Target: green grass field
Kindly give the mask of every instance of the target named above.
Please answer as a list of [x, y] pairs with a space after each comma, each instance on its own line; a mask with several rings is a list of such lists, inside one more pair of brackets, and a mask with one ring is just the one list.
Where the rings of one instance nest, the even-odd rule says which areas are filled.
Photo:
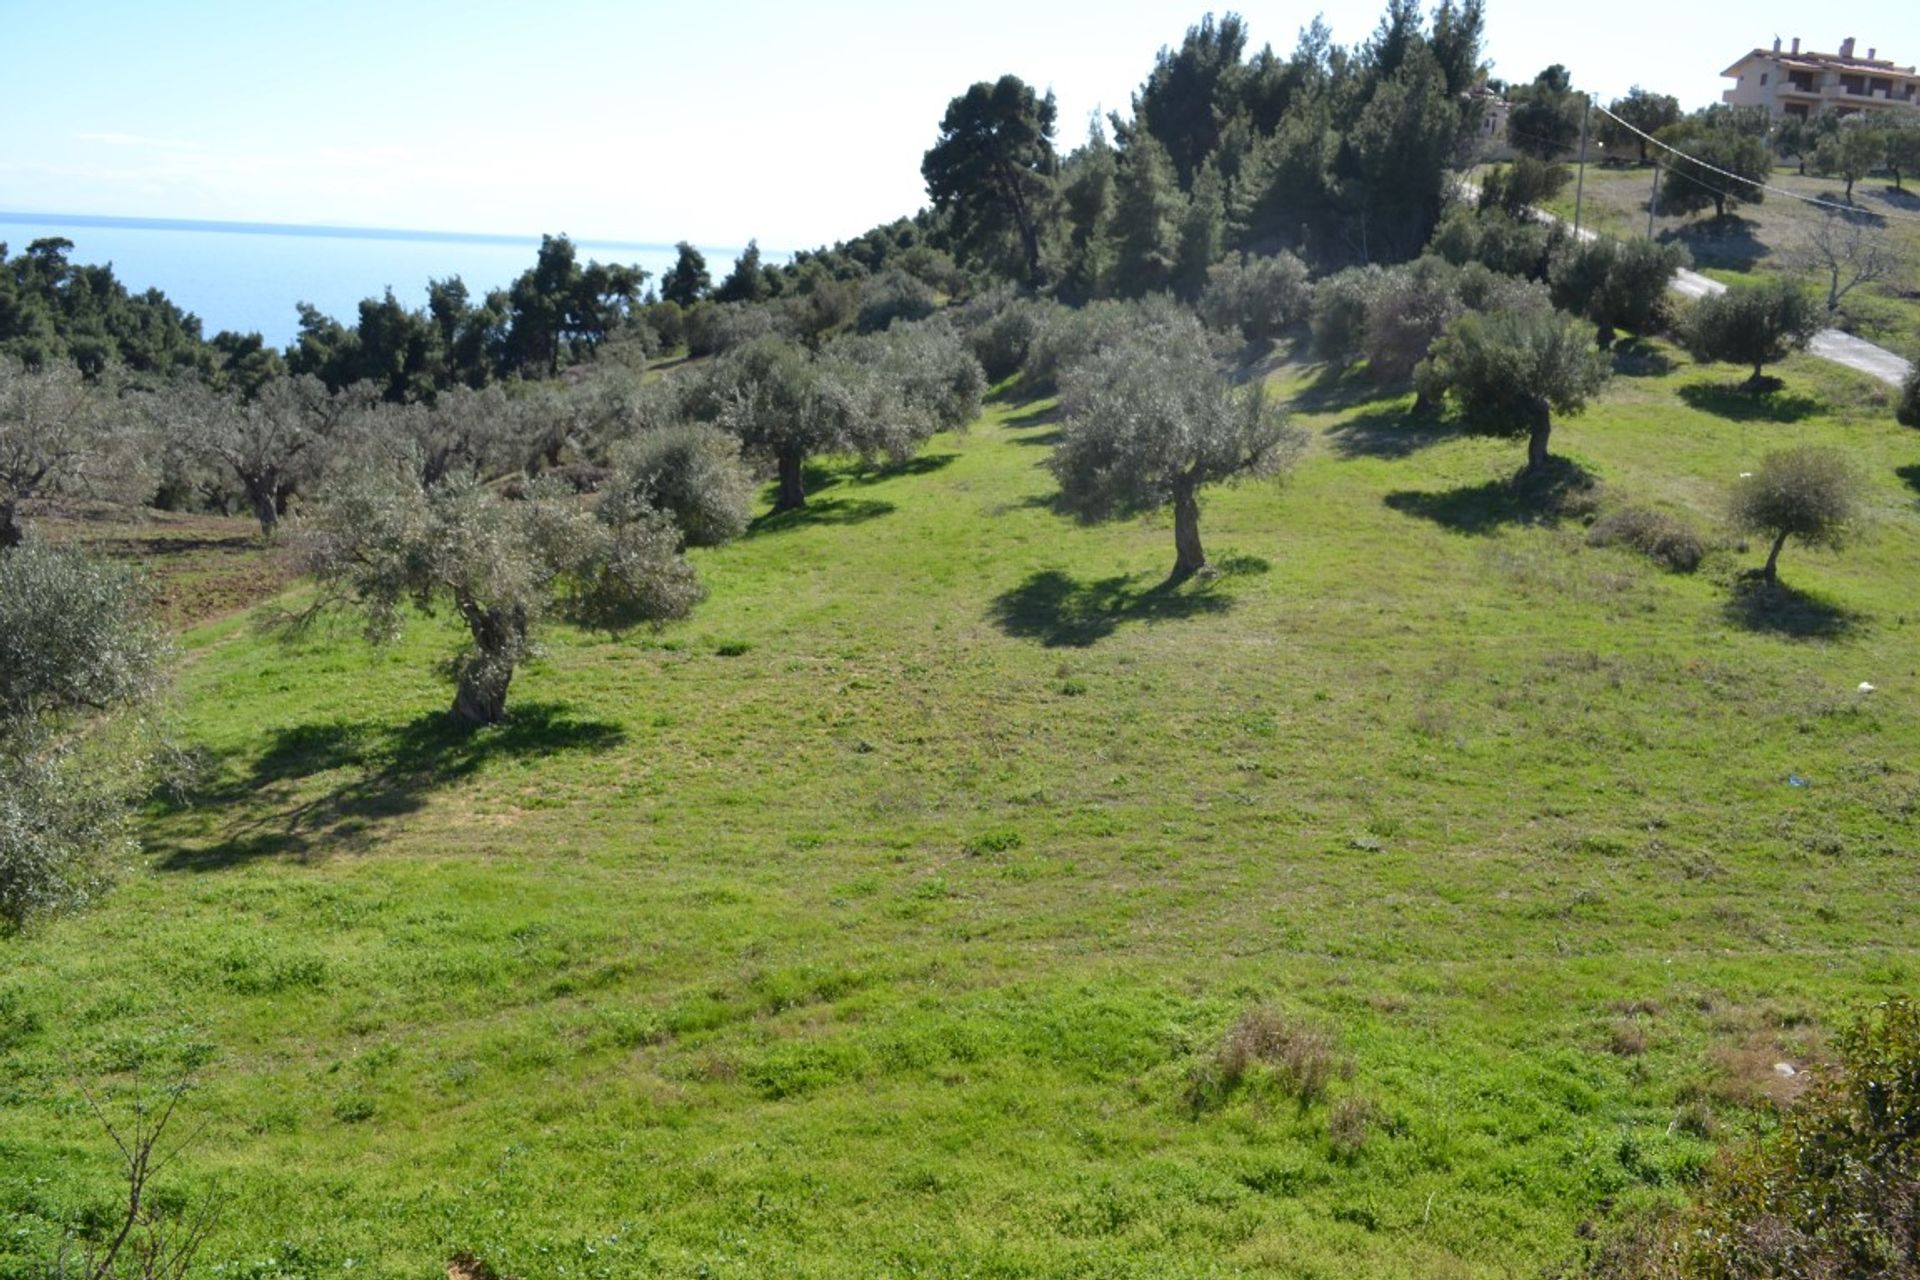
[[[1776, 193], [1759, 204], [1737, 206], [1723, 223], [1715, 220], [1712, 209], [1683, 217], [1659, 216], [1654, 221], [1655, 236], [1685, 244], [1700, 272], [1730, 284], [1775, 275], [1795, 274], [1790, 261], [1812, 225], [1828, 215], [1815, 206]], [[1875, 221], [1890, 247], [1904, 257], [1904, 268], [1889, 279], [1862, 285], [1844, 300], [1837, 326], [1905, 355], [1920, 350], [1920, 191], [1910, 178], [1905, 191], [1895, 190], [1885, 177], [1877, 176], [1855, 184], [1854, 204]], [[1589, 165], [1582, 207], [1583, 226], [1621, 238], [1641, 238], [1647, 234], [1652, 167]], [[1771, 185], [1834, 204], [1844, 202], [1845, 183], [1840, 179], [1798, 174], [1792, 166], [1775, 170]], [[1574, 212], [1576, 189], [1571, 183], [1547, 208], [1570, 221]]]
[[[1213, 492], [1202, 525], [1221, 577], [1159, 593], [1173, 550], [1164, 521], [1077, 526], [1049, 504], [1047, 405], [1004, 404], [894, 474], [831, 473], [809, 511], [698, 559], [711, 596], [688, 624], [619, 639], [557, 630], [548, 657], [516, 679], [510, 723], [465, 739], [447, 733], [435, 666], [458, 642], [444, 618], [375, 653], [345, 625], [285, 644], [235, 615], [187, 634], [175, 718], [207, 769], [188, 801], [153, 806], [146, 862], [99, 908], [0, 942], [0, 1275], [51, 1248], [57, 1223], [114, 1200], [113, 1160], [78, 1090], [195, 1071], [186, 1123], [206, 1126], [163, 1184], [218, 1192], [225, 1208], [205, 1258], [221, 1277], [438, 1277], [462, 1250], [518, 1277], [1519, 1277], [1579, 1254], [1579, 1225], [1636, 1200], [1677, 1195], [1719, 1143], [1765, 1128], [1777, 1061], [1817, 1062], [1824, 1030], [1920, 975], [1914, 854], [1920, 830], [1920, 436], [1892, 425], [1886, 389], [1799, 357], [1770, 408], [1724, 390], [1741, 372], [1695, 368], [1621, 379], [1554, 443], [1600, 478], [1603, 504], [1649, 502], [1711, 528], [1732, 480], [1772, 446], [1811, 439], [1847, 448], [1872, 478], [1869, 536], [1845, 553], [1787, 551], [1785, 608], [1744, 605], [1734, 575], [1760, 558], [1728, 547], [1684, 577], [1517, 506], [1502, 487], [1521, 446], [1407, 426], [1399, 400], [1281, 370], [1316, 444], [1290, 484]], [[1338, 1041], [1328, 1096], [1302, 1106], [1271, 1069], [1205, 1088], [1228, 1027], [1258, 1005]]]

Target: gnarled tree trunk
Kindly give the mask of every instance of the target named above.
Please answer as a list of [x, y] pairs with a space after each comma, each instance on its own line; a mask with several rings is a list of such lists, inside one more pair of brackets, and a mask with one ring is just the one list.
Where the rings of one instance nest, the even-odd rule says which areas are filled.
[[1206, 568], [1206, 558], [1199, 534], [1199, 509], [1194, 485], [1190, 480], [1175, 486], [1173, 503], [1176, 562], [1170, 577], [1170, 581], [1181, 581]]
[[475, 646], [475, 652], [460, 669], [452, 715], [461, 724], [475, 727], [497, 723], [504, 717], [507, 694], [518, 659], [526, 650], [528, 620], [524, 609], [484, 608], [469, 599], [455, 600], [468, 624]]
[[0, 550], [16, 547], [23, 541], [23, 534], [17, 522], [16, 504], [11, 499], [0, 504]]

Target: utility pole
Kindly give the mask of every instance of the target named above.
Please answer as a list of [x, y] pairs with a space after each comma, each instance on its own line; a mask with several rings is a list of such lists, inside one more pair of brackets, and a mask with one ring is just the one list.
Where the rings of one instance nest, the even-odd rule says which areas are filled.
[[1588, 129], [1593, 97], [1589, 94], [1584, 98], [1578, 175], [1576, 193], [1576, 214], [1574, 224], [1574, 235], [1576, 243], [1580, 241], [1584, 188], [1584, 173], [1587, 156]]
[[1653, 179], [1649, 201], [1649, 213], [1647, 237], [1650, 241], [1654, 238], [1655, 220], [1657, 216], [1660, 172], [1660, 161], [1656, 155], [1653, 164]]

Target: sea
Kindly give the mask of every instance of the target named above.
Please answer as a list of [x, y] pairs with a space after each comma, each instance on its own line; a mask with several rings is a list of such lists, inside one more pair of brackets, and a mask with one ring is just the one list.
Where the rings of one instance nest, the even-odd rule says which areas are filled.
[[[154, 287], [200, 319], [205, 337], [223, 330], [260, 333], [271, 346], [285, 347], [298, 332], [297, 303], [306, 302], [351, 325], [361, 298], [381, 296], [389, 287], [406, 306], [425, 306], [428, 281], [458, 275], [476, 299], [492, 288], [504, 286], [534, 264], [541, 237], [430, 231], [0, 212], [0, 240], [14, 256], [36, 239], [60, 236], [73, 242], [71, 262], [112, 265], [116, 277], [135, 294]], [[579, 258], [636, 265], [646, 270], [653, 285], [676, 259], [676, 248], [670, 244], [574, 239]], [[740, 248], [700, 246], [716, 281], [725, 274]]]

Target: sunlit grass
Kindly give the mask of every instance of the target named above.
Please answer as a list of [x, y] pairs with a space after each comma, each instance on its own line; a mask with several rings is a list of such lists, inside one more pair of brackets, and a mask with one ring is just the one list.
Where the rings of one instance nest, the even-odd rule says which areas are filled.
[[[1920, 693], [1915, 667], [1918, 436], [1897, 428], [1873, 384], [1804, 358], [1785, 365], [1787, 410], [1747, 410], [1718, 388], [1739, 374], [1690, 366], [1616, 381], [1598, 407], [1556, 429], [1555, 448], [1598, 478], [1600, 506], [1633, 500], [1685, 518], [1722, 543], [1697, 575], [1675, 575], [1504, 498], [1521, 446], [1403, 423], [1409, 401], [1280, 373], [1318, 439], [1292, 483], [1209, 493], [1202, 530], [1223, 575], [1156, 599], [1174, 552], [1164, 520], [1081, 527], [1051, 509], [1044, 406], [1004, 404], [900, 474], [834, 472], [816, 511], [697, 557], [711, 595], [692, 620], [656, 635], [555, 634], [549, 657], [516, 678], [510, 723], [465, 739], [446, 732], [436, 665], [458, 642], [445, 619], [373, 653], [345, 626], [285, 645], [232, 618], [190, 636], [179, 718], [209, 767], [190, 804], [155, 804], [147, 863], [99, 910], [0, 944], [0, 1273], [49, 1241], [53, 1222], [112, 1197], [111, 1162], [75, 1087], [137, 1060], [198, 1064], [191, 1113], [210, 1127], [173, 1176], [229, 1198], [210, 1254], [240, 1276], [428, 1276], [468, 1249], [508, 1275], [1508, 1276], [1571, 1256], [1603, 1201], [1675, 1194], [1723, 1136], [1764, 1122], [1750, 1109], [1858, 1003], [1913, 984]], [[1717, 515], [1733, 479], [1773, 446], [1837, 443], [1872, 475], [1870, 537], [1844, 553], [1788, 551], [1781, 576], [1838, 621], [1815, 636], [1734, 609], [1736, 574], [1760, 557], [1725, 545]], [[1250, 1008], [1309, 1034], [1343, 1065], [1306, 1106], [1263, 1059], [1222, 1085], [1223, 1039]], [[1369, 1115], [1359, 1146], [1330, 1116]]]

